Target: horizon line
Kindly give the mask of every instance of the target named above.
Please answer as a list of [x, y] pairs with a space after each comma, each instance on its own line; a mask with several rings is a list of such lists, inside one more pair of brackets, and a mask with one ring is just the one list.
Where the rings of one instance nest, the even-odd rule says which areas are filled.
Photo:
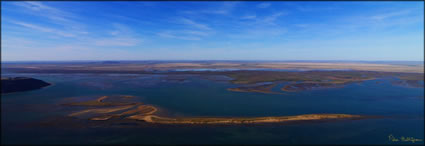
[[352, 62], [424, 62], [424, 60], [274, 60], [258, 59], [254, 60], [240, 59], [207, 59], [203, 60], [197, 59], [192, 60], [186, 59], [170, 59], [168, 60], [164, 59], [160, 59], [132, 60], [126, 60], [110, 59], [106, 59], [104, 60], [1, 60], [2, 64], [4, 62], [83, 62], [87, 61], [94, 62], [115, 61], [121, 61], [125, 62], [134, 61], [287, 61], [292, 62], [301, 61], [299, 62], [313, 61], [317, 62], [324, 61], [324, 62], [331, 61]]

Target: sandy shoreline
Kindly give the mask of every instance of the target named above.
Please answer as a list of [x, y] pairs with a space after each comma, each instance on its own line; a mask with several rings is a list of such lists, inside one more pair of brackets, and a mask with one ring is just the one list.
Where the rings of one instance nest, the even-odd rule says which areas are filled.
[[167, 124], [245, 124], [268, 123], [277, 123], [295, 121], [307, 121], [318, 120], [341, 119], [354, 119], [363, 118], [365, 117], [360, 115], [340, 114], [307, 114], [303, 115], [289, 116], [267, 117], [248, 117], [244, 118], [240, 117], [235, 117], [223, 118], [219, 117], [213, 118], [214, 117], [208, 118], [176, 118], [160, 117], [155, 115], [137, 116], [128, 117], [128, 119], [131, 119], [143, 121], [150, 123]]
[[[95, 121], [105, 121], [110, 119], [114, 117], [122, 118], [132, 120], [141, 121], [149, 123], [168, 124], [245, 124], [268, 123], [275, 123], [295, 121], [311, 121], [318, 120], [341, 119], [353, 119], [366, 118], [366, 116], [345, 114], [308, 114], [289, 116], [278, 116], [256, 117], [172, 117], [162, 116], [156, 115], [158, 111], [158, 108], [152, 105], [145, 105], [139, 102], [135, 102], [131, 103], [133, 105], [121, 105], [121, 102], [106, 104], [102, 104], [103, 100], [110, 97], [108, 96], [102, 96], [94, 100], [88, 102], [92, 104], [77, 104], [80, 103], [87, 103], [85, 102], [81, 102], [64, 104], [68, 106], [70, 105], [79, 106], [86, 106], [93, 107], [88, 109], [81, 110], [67, 115], [73, 117], [80, 117], [91, 116], [87, 119]], [[120, 98], [127, 99], [123, 96], [120, 96]], [[116, 105], [112, 107], [108, 105]], [[92, 103], [96, 102], [97, 104]]]

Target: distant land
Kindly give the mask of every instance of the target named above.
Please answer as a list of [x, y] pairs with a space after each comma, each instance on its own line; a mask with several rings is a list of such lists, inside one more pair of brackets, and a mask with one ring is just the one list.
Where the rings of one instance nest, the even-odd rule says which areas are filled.
[[50, 61], [33, 61], [29, 60], [27, 61], [2, 61], [2, 64], [26, 63], [37, 63], [35, 64], [44, 63], [59, 63], [63, 64], [76, 63], [106, 63], [104, 64], [113, 63], [154, 63], [175, 62], [190, 62], [194, 63], [215, 62], [231, 62], [235, 63], [252, 62], [265, 62], [263, 63], [272, 62], [300, 62], [321, 63], [359, 63], [380, 64], [402, 65], [424, 65], [424, 61], [396, 61], [390, 60], [382, 61], [378, 61], [356, 60], [76, 60], [72, 61], [72, 60]]
[[19, 92], [33, 90], [42, 88], [50, 85], [50, 83], [44, 82], [44, 81], [32, 78], [22, 77], [16, 77], [10, 78], [2, 77], [1, 80], [1, 86], [2, 84], [1, 93], [6, 93]]
[[292, 92], [317, 89], [334, 88], [340, 88], [350, 84], [385, 77], [395, 77], [399, 79], [390, 82], [394, 85], [398, 85], [418, 88], [423, 87], [424, 74], [424, 66], [418, 62], [383, 62], [376, 63], [370, 62], [357, 63], [353, 62], [306, 62], [300, 62], [292, 61], [288, 62], [278, 61], [261, 61], [257, 62], [251, 61], [180, 61], [107, 61], [85, 62], [66, 62], [24, 62], [6, 63], [2, 64], [2, 71], [5, 73], [39, 73], [43, 74], [56, 73], [64, 74], [83, 73], [108, 74], [152, 74], [175, 75], [182, 75], [186, 74], [207, 76], [210, 75], [219, 75], [231, 78], [230, 82], [240, 86], [233, 88], [228, 88], [227, 91], [240, 92], [254, 92], [268, 94], [283, 94], [271, 91], [271, 89], [284, 82], [289, 83], [280, 89], [286, 92]]
[[93, 72], [102, 72], [117, 71], [131, 73], [139, 73], [149, 71], [171, 71], [177, 69], [181, 70], [194, 69], [223, 69], [227, 70], [231, 69], [242, 70], [268, 69], [277, 70], [346, 70], [369, 71], [400, 72], [405, 72], [424, 73], [424, 64], [420, 61], [206, 61], [158, 61], [111, 61], [107, 61], [31, 61], [33, 62], [26, 61], [2, 62], [2, 68], [19, 72], [61, 72], [59, 71], [88, 73]]

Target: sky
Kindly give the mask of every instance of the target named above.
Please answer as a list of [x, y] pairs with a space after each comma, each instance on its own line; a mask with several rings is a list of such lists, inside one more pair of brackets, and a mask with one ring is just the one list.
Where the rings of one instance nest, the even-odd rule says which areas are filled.
[[19, 2], [2, 2], [1, 9], [1, 61], [36, 61], [87, 60], [361, 60], [380, 61], [384, 60], [401, 61], [424, 61], [424, 2], [370, 2], [244, 2], [240, 1], [216, 2], [98, 2], [57, 2], [53, 1], [39, 2], [35, 1]]

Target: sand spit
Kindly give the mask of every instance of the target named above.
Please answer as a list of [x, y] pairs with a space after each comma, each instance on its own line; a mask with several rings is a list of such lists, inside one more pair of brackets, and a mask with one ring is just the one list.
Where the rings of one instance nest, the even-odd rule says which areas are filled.
[[223, 118], [218, 117], [216, 118], [173, 118], [154, 116], [156, 115], [137, 116], [127, 117], [131, 119], [139, 120], [151, 123], [168, 124], [244, 124], [267, 123], [274, 123], [294, 121], [318, 120], [339, 119], [347, 119], [362, 118], [364, 117], [359, 115], [339, 114], [307, 114], [305, 115], [288, 116], [270, 117], [255, 117], [239, 118], [235, 117]]
[[129, 117], [137, 116], [135, 117], [139, 116], [148, 115], [152, 114], [158, 110], [155, 107], [147, 105], [139, 105], [137, 108], [128, 110], [121, 113], [115, 114], [106, 115], [95, 117], [90, 118], [90, 120], [94, 120], [99, 121], [109, 120], [111, 118], [116, 117], [131, 116]]
[[128, 109], [133, 107], [135, 106], [132, 105], [128, 106], [124, 106], [109, 108], [105, 108], [93, 109], [89, 109], [78, 112], [76, 112], [68, 115], [71, 116], [78, 116], [84, 114], [92, 113], [97, 114], [102, 114], [114, 112], [123, 110]]
[[[166, 124], [245, 124], [268, 123], [276, 123], [294, 121], [307, 121], [318, 120], [341, 119], [354, 119], [365, 118], [365, 116], [358, 115], [342, 114], [309, 114], [290, 116], [257, 117], [163, 117], [155, 115], [159, 109], [154, 106], [150, 105], [144, 105], [139, 102], [128, 102], [134, 105], [120, 105], [121, 102], [113, 102], [107, 105], [101, 104], [103, 106], [107, 106], [101, 108], [97, 107], [83, 110], [69, 114], [68, 116], [75, 117], [85, 117], [89, 116], [88, 120], [101, 121], [105, 121], [110, 119], [114, 117], [122, 118], [151, 123]], [[110, 96], [103, 96], [93, 101], [95, 101], [100, 103]], [[108, 105], [115, 104], [115, 106], [110, 106]], [[85, 104], [81, 104], [84, 106]]]

